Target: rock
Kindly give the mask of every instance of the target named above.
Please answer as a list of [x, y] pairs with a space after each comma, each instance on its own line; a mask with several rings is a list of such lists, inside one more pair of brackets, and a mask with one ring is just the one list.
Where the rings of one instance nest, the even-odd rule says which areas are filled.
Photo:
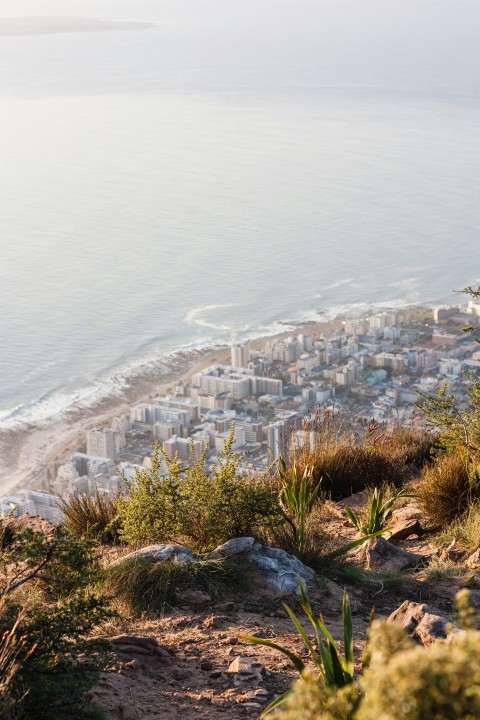
[[423, 514], [421, 509], [415, 503], [411, 503], [404, 507], [399, 508], [392, 511], [391, 520], [394, 524], [408, 520], [422, 520]]
[[177, 603], [181, 605], [184, 604], [188, 606], [197, 606], [211, 604], [212, 600], [211, 596], [207, 593], [201, 590], [189, 589], [176, 593], [175, 595]]
[[467, 553], [462, 550], [450, 548], [444, 548], [440, 553], [440, 559], [446, 562], [461, 563], [466, 559]]
[[426, 613], [420, 621], [415, 631], [414, 636], [425, 646], [430, 646], [438, 639], [445, 639], [447, 636], [446, 628], [448, 623], [446, 619], [440, 616], [428, 613]]
[[417, 564], [423, 559], [422, 556], [402, 550], [380, 536], [369, 541], [364, 544], [357, 553], [357, 558], [363, 562], [367, 570], [401, 571]]
[[227, 638], [227, 642], [228, 644], [233, 646], [238, 644], [238, 637], [232, 636]]
[[233, 676], [234, 684], [237, 687], [241, 687], [252, 684], [257, 685], [261, 683], [265, 674], [265, 667], [260, 663], [243, 656], [237, 656], [230, 664], [227, 673]]
[[151, 545], [123, 556], [112, 563], [113, 566], [129, 561], [142, 559], [149, 560], [153, 562], [159, 562], [165, 560], [173, 560], [179, 563], [189, 564], [198, 559], [194, 552], [188, 548], [178, 545], [162, 544]]
[[405, 600], [400, 607], [393, 611], [386, 622], [399, 624], [404, 629], [408, 635], [412, 635], [419, 623], [426, 613], [430, 613], [430, 608], [426, 605]]
[[480, 547], [479, 547], [467, 558], [466, 563], [467, 567], [471, 569], [477, 569], [480, 565]]
[[412, 535], [421, 535], [423, 531], [421, 526], [418, 520], [414, 518], [411, 519], [401, 520], [394, 525], [393, 529], [387, 537], [390, 542], [394, 543], [399, 542], [408, 538]]
[[389, 616], [388, 622], [394, 622], [400, 625], [410, 637], [416, 640], [426, 647], [432, 644], [439, 638], [445, 639], [447, 636], [447, 627], [448, 623], [446, 619], [440, 616], [431, 613], [428, 605], [416, 603], [406, 600], [402, 605]]
[[230, 540], [218, 547], [208, 556], [209, 558], [230, 557], [242, 554], [247, 562], [254, 566], [263, 582], [277, 595], [284, 595], [294, 593], [300, 594], [298, 582], [298, 576], [305, 584], [313, 578], [315, 574], [313, 570], [305, 565], [295, 557], [278, 548], [270, 548], [258, 543], [252, 538], [244, 537]]
[[221, 603], [217, 604], [214, 606], [215, 610], [226, 613], [231, 614], [236, 612], [237, 608], [235, 602], [231, 601], [229, 602]]
[[203, 671], [209, 671], [209, 672], [213, 670], [213, 663], [209, 660], [204, 660], [204, 661], [200, 663], [200, 669]]
[[272, 590], [278, 595], [284, 595], [293, 593], [300, 594], [298, 577], [306, 584], [314, 578], [315, 572], [310, 568], [306, 566], [297, 558], [280, 549], [266, 547], [258, 543], [256, 543], [252, 550], [248, 554], [247, 559], [259, 571], [259, 575], [266, 584]]
[[208, 556], [213, 559], [223, 557], [231, 557], [243, 553], [249, 552], [255, 544], [254, 538], [248, 537], [232, 538], [216, 548]]
[[164, 648], [160, 646], [155, 638], [147, 636], [133, 635], [118, 635], [110, 639], [116, 651], [122, 659], [128, 660], [133, 659], [143, 662], [151, 660], [156, 660], [168, 665], [172, 663], [172, 658], [169, 652]]

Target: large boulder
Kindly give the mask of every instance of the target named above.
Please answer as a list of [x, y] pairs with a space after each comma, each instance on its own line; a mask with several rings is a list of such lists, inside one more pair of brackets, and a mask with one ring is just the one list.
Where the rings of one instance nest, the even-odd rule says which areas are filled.
[[387, 622], [399, 624], [411, 638], [423, 645], [428, 646], [432, 644], [438, 639], [445, 639], [447, 636], [447, 631], [448, 621], [442, 617], [432, 613], [428, 605], [405, 600], [400, 607], [395, 610], [389, 617]]
[[286, 595], [294, 593], [300, 594], [298, 579], [300, 579], [306, 584], [313, 579], [315, 572], [304, 564], [297, 558], [280, 549], [267, 547], [257, 542], [252, 538], [245, 537], [230, 540], [218, 547], [210, 554], [208, 558], [231, 557], [242, 555], [245, 560], [253, 566], [260, 578], [276, 596]]
[[390, 542], [395, 543], [408, 539], [411, 535], [421, 535], [423, 531], [419, 521], [416, 519], [412, 518], [406, 520], [398, 521], [393, 527], [391, 531], [387, 534], [385, 536]]
[[423, 559], [421, 555], [405, 551], [397, 547], [381, 536], [380, 536], [365, 543], [357, 553], [357, 557], [364, 565], [367, 570], [397, 571], [401, 571], [416, 565]]
[[123, 563], [129, 561], [145, 560], [153, 563], [168, 560], [173, 560], [179, 563], [186, 564], [190, 564], [199, 558], [193, 551], [186, 547], [178, 545], [166, 544], [158, 544], [156, 545], [151, 545], [128, 554], [116, 560], [112, 565]]

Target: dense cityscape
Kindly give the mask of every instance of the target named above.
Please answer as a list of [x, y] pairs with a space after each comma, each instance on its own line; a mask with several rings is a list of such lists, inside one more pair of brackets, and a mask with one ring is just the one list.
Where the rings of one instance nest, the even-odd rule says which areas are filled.
[[48, 487], [19, 489], [13, 494], [0, 499], [2, 515], [38, 515], [52, 522], [60, 522], [62, 515], [58, 500], [72, 494], [95, 493], [115, 494], [125, 490], [124, 478], [134, 479], [136, 467], [149, 468], [156, 444], [162, 449], [162, 472], [167, 473], [169, 458], [190, 464], [204, 455], [207, 468], [214, 465], [234, 425], [233, 450], [240, 454], [243, 471], [262, 471], [288, 451], [287, 445], [305, 443], [305, 421], [316, 412], [342, 413], [354, 427], [372, 419], [385, 425], [420, 426], [424, 419], [418, 405], [419, 393], [430, 394], [443, 385], [461, 401], [465, 390], [463, 372], [479, 370], [480, 350], [472, 334], [480, 320], [480, 304], [471, 301], [465, 306], [417, 307], [399, 311], [383, 311], [369, 316], [345, 318], [340, 328], [327, 333], [305, 333], [267, 340], [260, 349], [253, 349], [249, 343], [232, 345], [229, 363], [212, 364], [194, 373], [188, 381], [176, 386], [173, 392], [131, 406], [130, 413], [114, 417], [109, 425], [87, 430], [84, 445], [53, 469], [49, 468]]

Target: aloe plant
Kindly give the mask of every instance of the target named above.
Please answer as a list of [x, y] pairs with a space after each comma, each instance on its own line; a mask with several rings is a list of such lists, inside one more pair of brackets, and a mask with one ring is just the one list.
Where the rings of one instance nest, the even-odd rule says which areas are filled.
[[391, 498], [384, 500], [384, 493], [375, 487], [371, 500], [369, 513], [366, 522], [362, 522], [358, 515], [349, 507], [345, 507], [345, 512], [348, 518], [363, 535], [370, 535], [387, 531], [386, 522], [398, 498], [406, 494], [401, 490], [394, 494]]
[[284, 518], [291, 528], [296, 551], [301, 556], [305, 554], [307, 534], [306, 530], [307, 520], [313, 509], [320, 490], [321, 480], [315, 485], [313, 481], [313, 468], [308, 465], [301, 475], [294, 457], [292, 466], [288, 467], [281, 456], [279, 462], [279, 473], [281, 484], [279, 499], [281, 510]]
[[[343, 594], [342, 615], [344, 650], [343, 656], [324, 621], [322, 615], [316, 616], [307, 597], [303, 583], [299, 580], [302, 602], [302, 607], [313, 629], [313, 641], [293, 611], [288, 605], [284, 604], [285, 609], [306, 646], [320, 678], [327, 689], [339, 689], [353, 682], [354, 678], [354, 658], [352, 617], [347, 592]], [[301, 674], [306, 666], [302, 659], [296, 654], [284, 647], [265, 639], [252, 636], [243, 636], [242, 639], [252, 643], [266, 646], [274, 649], [287, 656], [297, 670]], [[291, 691], [288, 690], [273, 701], [264, 711], [261, 716], [265, 716], [285, 701]]]

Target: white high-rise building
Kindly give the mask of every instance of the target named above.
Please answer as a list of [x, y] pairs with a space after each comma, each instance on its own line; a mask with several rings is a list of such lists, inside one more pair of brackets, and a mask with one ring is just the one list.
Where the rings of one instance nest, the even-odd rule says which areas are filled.
[[87, 440], [87, 456], [106, 458], [115, 461], [117, 456], [118, 448], [117, 432], [111, 429], [93, 429], [87, 431], [86, 442]]
[[249, 343], [244, 344], [238, 344], [231, 347], [231, 364], [233, 368], [247, 367], [251, 356], [251, 352]]
[[286, 432], [285, 423], [281, 421], [278, 421], [267, 426], [267, 443], [268, 449], [274, 460], [278, 460], [280, 456], [285, 456], [285, 438]]

